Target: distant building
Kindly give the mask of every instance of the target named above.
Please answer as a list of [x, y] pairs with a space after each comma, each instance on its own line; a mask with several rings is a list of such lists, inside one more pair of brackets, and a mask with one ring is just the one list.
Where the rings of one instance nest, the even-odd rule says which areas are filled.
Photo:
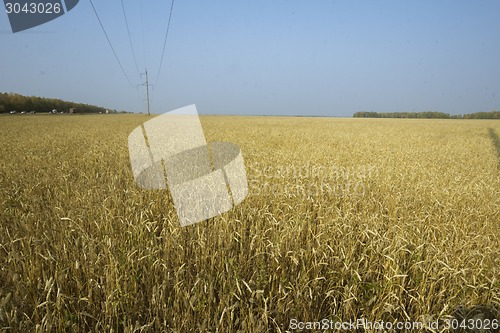
[[75, 110], [75, 108], [70, 108], [69, 110], [69, 114], [71, 114], [75, 113], [76, 108]]

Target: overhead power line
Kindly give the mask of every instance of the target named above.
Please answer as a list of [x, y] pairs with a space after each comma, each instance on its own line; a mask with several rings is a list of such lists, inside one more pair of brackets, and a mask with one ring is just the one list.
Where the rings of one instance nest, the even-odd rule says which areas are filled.
[[167, 40], [169, 32], [170, 23], [171, 21], [174, 3], [175, 0], [172, 0], [171, 4], [169, 17], [168, 20], [166, 32], [164, 40], [162, 53], [160, 63], [156, 80], [155, 86], [157, 86], [161, 70], [164, 56], [166, 45]]
[[129, 26], [127, 18], [123, 0], [121, 0], [121, 4], [124, 17], [126, 25], [128, 36], [132, 53], [134, 60], [135, 65], [138, 75], [140, 76], [139, 68], [138, 65], [134, 49], [131, 37]]
[[143, 61], [143, 65], [146, 66], [146, 62], [145, 47], [145, 41], [144, 26], [143, 7], [143, 5], [142, 0], [140, 0], [140, 9], [141, 21], [142, 39], [142, 49]]
[[134, 86], [130, 80], [123, 67], [117, 55], [108, 35], [104, 27], [95, 7], [92, 1], [93, 0], [89, 0], [95, 14], [104, 33], [109, 45], [112, 50], [115, 57], [122, 71], [130, 85], [135, 89]]

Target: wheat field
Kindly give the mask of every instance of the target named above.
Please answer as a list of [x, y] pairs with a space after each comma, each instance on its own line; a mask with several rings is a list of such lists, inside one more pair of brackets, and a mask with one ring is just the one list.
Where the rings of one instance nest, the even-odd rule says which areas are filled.
[[500, 121], [490, 120], [345, 119], [339, 118], [209, 116], [200, 118], [208, 141], [227, 141], [241, 146], [249, 184], [249, 196], [229, 212], [181, 229], [168, 191], [138, 189], [130, 170], [127, 135], [149, 117], [142, 115], [19, 115], [0, 118], [0, 332], [299, 332], [296, 322], [343, 322], [360, 318], [386, 322], [446, 320], [460, 308], [483, 306], [494, 311], [500, 307]]

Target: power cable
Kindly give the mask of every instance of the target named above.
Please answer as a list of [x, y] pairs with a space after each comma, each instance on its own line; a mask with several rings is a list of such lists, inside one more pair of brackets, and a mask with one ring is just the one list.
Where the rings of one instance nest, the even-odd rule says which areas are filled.
[[142, 0], [140, 0], [140, 7], [141, 21], [142, 39], [142, 47], [143, 59], [143, 63], [144, 67], [146, 67], [146, 63], [145, 46], [144, 22], [143, 15], [143, 5]]
[[124, 69], [118, 57], [106, 31], [99, 16], [93, 3], [92, 0], [89, 0], [92, 7], [96, 16], [105, 35], [109, 45], [110, 46], [117, 61], [122, 71], [130, 85], [135, 89]]
[[166, 45], [167, 40], [169, 32], [169, 29], [171, 21], [174, 3], [175, 0], [172, 0], [171, 4], [169, 17], [167, 25], [167, 28], [164, 41], [162, 53], [159, 67], [157, 76], [155, 86], [157, 86], [161, 70], [164, 56]]
[[128, 36], [132, 53], [134, 60], [134, 61], [138, 75], [140, 76], [139, 68], [138, 66], [136, 57], [132, 41], [130, 31], [128, 22], [125, 9], [123, 0], [121, 0], [121, 4], [124, 17], [127, 29]]

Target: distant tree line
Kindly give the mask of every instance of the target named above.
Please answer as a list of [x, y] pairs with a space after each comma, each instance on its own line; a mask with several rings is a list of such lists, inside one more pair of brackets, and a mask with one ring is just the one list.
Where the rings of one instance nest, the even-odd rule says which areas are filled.
[[488, 112], [480, 112], [469, 114], [464, 115], [459, 118], [462, 119], [500, 119], [500, 111], [492, 111]]
[[25, 96], [14, 93], [0, 93], [0, 113], [7, 113], [13, 110], [20, 112], [25, 111], [29, 112], [32, 111], [43, 113], [49, 112], [55, 108], [58, 112], [67, 112], [73, 108], [76, 113], [105, 113], [106, 109], [105, 108], [92, 105], [64, 101], [59, 99], [37, 97], [35, 96]]
[[390, 112], [386, 113], [361, 111], [354, 113], [353, 117], [362, 118], [405, 118], [446, 119], [500, 119], [500, 111], [480, 112], [462, 115], [451, 115], [447, 113], [430, 111], [422, 112]]

